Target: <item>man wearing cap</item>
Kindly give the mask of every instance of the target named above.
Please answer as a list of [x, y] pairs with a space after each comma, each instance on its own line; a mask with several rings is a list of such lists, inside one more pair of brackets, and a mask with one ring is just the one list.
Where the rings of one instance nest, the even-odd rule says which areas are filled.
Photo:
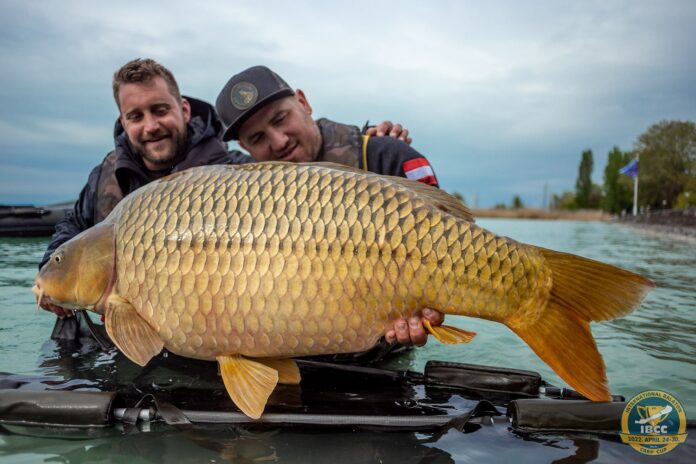
[[[312, 120], [312, 110], [302, 90], [293, 91], [281, 77], [266, 67], [256, 66], [245, 70], [229, 79], [217, 98], [216, 107], [224, 127], [223, 141], [235, 140], [258, 161], [310, 162], [315, 161], [334, 162], [381, 174], [405, 177], [438, 186], [434, 172], [427, 159], [403, 141], [392, 137], [370, 137], [362, 134], [358, 127], [337, 123], [326, 119]], [[397, 341], [403, 344], [416, 340], [418, 345], [425, 341], [425, 334], [419, 317], [412, 317], [408, 321], [402, 320], [396, 322], [394, 328], [386, 333], [386, 340], [391, 343]], [[425, 308], [423, 315], [439, 324], [445, 318], [441, 313]], [[364, 358], [370, 359], [379, 358], [375, 351], [388, 350], [382, 343]]]
[[229, 79], [217, 98], [216, 107], [224, 127], [223, 141], [235, 140], [258, 161], [277, 160], [295, 162], [330, 161], [381, 174], [405, 177], [438, 186], [435, 174], [427, 159], [404, 142], [391, 137], [373, 138], [363, 135], [358, 127], [334, 122], [324, 118], [314, 121], [311, 116], [312, 110], [304, 93], [299, 89], [295, 91], [278, 75], [265, 66], [255, 66], [247, 69]]

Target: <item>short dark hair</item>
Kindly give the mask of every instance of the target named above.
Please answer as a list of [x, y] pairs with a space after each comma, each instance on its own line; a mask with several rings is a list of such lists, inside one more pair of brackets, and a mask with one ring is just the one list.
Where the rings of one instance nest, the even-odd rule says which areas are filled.
[[178, 85], [171, 71], [162, 65], [151, 59], [143, 59], [137, 58], [127, 63], [114, 73], [112, 84], [114, 98], [120, 110], [119, 99], [119, 91], [122, 84], [147, 82], [158, 76], [164, 79], [167, 84], [170, 94], [180, 102], [181, 96]]

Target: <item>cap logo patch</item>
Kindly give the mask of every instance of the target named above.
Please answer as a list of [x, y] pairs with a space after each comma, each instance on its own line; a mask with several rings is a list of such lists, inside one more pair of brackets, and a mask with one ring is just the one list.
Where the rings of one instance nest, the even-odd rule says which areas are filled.
[[255, 104], [258, 98], [258, 91], [255, 85], [248, 82], [240, 82], [233, 86], [230, 92], [230, 99], [233, 106], [239, 110], [246, 110]]

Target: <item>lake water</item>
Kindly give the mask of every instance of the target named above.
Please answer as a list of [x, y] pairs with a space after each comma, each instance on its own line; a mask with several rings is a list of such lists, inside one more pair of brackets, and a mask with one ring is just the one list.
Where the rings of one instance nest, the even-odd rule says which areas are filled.
[[[477, 222], [487, 229], [523, 242], [581, 255], [619, 266], [652, 279], [657, 285], [635, 312], [622, 319], [593, 325], [592, 330], [605, 361], [611, 392], [629, 397], [643, 390], [654, 389], [667, 391], [680, 400], [690, 418], [696, 409], [696, 243], [692, 240], [663, 236], [610, 223], [482, 219]], [[0, 238], [0, 372], [53, 377], [65, 383], [71, 379], [60, 379], [66, 370], [55, 369], [61, 354], [47, 341], [55, 319], [46, 311], [38, 311], [30, 290], [38, 263], [47, 245], [48, 239]], [[118, 461], [116, 453], [131, 450], [127, 462], [218, 462], [231, 457], [214, 450], [183, 444], [172, 431], [158, 435], [137, 437], [122, 435], [77, 442], [56, 439], [0, 435], [0, 461], [5, 462], [71, 462]], [[565, 385], [515, 334], [502, 325], [475, 319], [450, 317], [447, 322], [479, 333], [473, 342], [464, 346], [443, 346], [432, 340], [424, 347], [395, 362], [390, 367], [420, 371], [429, 358], [532, 370], [541, 373], [543, 378], [556, 385]], [[356, 452], [345, 443], [359, 443], [386, 454], [383, 462], [406, 462], [395, 459], [405, 447], [422, 458], [415, 462], [478, 462], [486, 456], [470, 456], [451, 444], [455, 439], [449, 433], [423, 446], [418, 433], [397, 439], [398, 435], [366, 434], [354, 432], [322, 435], [321, 442], [329, 454], [318, 456], [316, 462], [331, 459], [335, 462], [374, 462], [346, 459], [342, 454]], [[297, 431], [276, 432], [265, 435], [225, 435], [219, 439], [235, 441], [237, 458], [278, 462], [309, 462], [301, 444], [317, 438], [317, 433], [307, 436]], [[107, 376], [114, 371], [111, 354], [95, 358], [87, 368], [97, 384], [99, 375]], [[132, 453], [140, 445], [142, 452]]]

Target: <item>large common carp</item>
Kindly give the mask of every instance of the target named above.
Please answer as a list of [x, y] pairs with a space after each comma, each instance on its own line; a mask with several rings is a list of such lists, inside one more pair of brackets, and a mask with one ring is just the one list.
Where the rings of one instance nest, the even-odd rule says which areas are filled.
[[[591, 400], [609, 400], [604, 364], [590, 331], [589, 322], [607, 320], [629, 313], [654, 285], [641, 276], [595, 261], [519, 243], [477, 227], [463, 204], [441, 190], [402, 178], [386, 177], [329, 164], [258, 163], [239, 166], [215, 166], [190, 169], [144, 186], [121, 201], [106, 220], [59, 247], [36, 278], [35, 293], [62, 307], [89, 309], [105, 315], [106, 330], [118, 348], [133, 361], [143, 366], [164, 348], [182, 356], [218, 361], [226, 389], [237, 406], [250, 417], [258, 418], [277, 382], [299, 383], [299, 370], [291, 357], [368, 350], [394, 321], [428, 307], [448, 314], [472, 316], [505, 323], [570, 385]], [[428, 328], [441, 342], [468, 342], [474, 333], [445, 326]]]

